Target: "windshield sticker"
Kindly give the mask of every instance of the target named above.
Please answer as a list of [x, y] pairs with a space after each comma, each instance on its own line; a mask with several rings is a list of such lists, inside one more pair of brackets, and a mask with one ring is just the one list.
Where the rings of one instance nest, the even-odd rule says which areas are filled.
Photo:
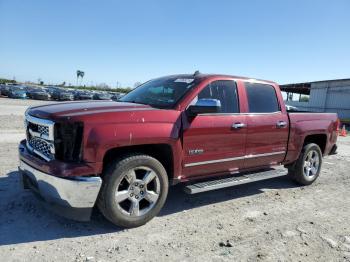
[[194, 80], [195, 79], [185, 78], [179, 78], [174, 81], [175, 82], [180, 82], [189, 84], [193, 82]]

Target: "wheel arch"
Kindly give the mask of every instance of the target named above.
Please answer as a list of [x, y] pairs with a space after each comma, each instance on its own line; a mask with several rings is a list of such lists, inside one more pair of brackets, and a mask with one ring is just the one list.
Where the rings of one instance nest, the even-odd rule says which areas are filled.
[[137, 145], [118, 147], [109, 149], [104, 155], [103, 160], [103, 172], [110, 162], [127, 155], [134, 153], [144, 154], [153, 157], [159, 161], [164, 167], [167, 172], [168, 178], [170, 180], [174, 178], [174, 161], [173, 150], [170, 144], [145, 144], [143, 145]]
[[320, 147], [322, 154], [326, 154], [325, 153], [327, 142], [327, 135], [325, 134], [310, 134], [305, 137], [304, 140], [302, 148], [306, 145], [312, 143], [316, 144]]

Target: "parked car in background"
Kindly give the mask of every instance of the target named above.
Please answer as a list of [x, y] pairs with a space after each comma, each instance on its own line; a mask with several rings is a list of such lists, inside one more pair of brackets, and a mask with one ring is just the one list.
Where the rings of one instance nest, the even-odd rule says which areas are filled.
[[25, 86], [26, 93], [28, 98], [32, 99], [32, 93], [35, 91], [40, 89], [37, 87], [29, 86]]
[[61, 90], [61, 92], [59, 94], [59, 99], [57, 100], [64, 101], [73, 101], [74, 99], [74, 95], [72, 91], [66, 90]]
[[27, 98], [27, 92], [25, 87], [23, 86], [14, 86], [9, 90], [8, 97], [10, 98], [14, 98], [23, 99]]
[[74, 96], [75, 100], [92, 100], [93, 98], [93, 93], [91, 92], [79, 90], [76, 91]]
[[27, 96], [28, 98], [33, 99], [32, 95], [33, 95], [35, 91], [39, 91], [40, 89], [36, 87], [28, 86], [26, 86], [26, 90]]
[[93, 99], [96, 100], [109, 100], [111, 99], [111, 95], [109, 93], [105, 92], [95, 92], [93, 96]]
[[50, 94], [52, 99], [55, 100], [59, 100], [55, 98], [57, 97], [58, 99], [58, 95], [56, 95], [61, 89], [61, 88], [53, 86], [48, 86], [47, 88], [46, 86], [46, 91]]
[[51, 98], [51, 96], [49, 92], [44, 89], [40, 88], [28, 88], [27, 91], [27, 96], [32, 99], [39, 100], [50, 100]]
[[65, 101], [73, 101], [74, 99], [74, 93], [72, 91], [61, 88], [56, 88], [58, 89], [52, 90], [51, 96], [52, 100]]
[[289, 113], [290, 112], [303, 111], [298, 108], [294, 106], [288, 105], [286, 105], [286, 109]]
[[0, 95], [2, 95], [2, 90], [4, 87], [4, 85], [0, 84]]
[[10, 91], [10, 87], [11, 87], [13, 86], [6, 85], [2, 85], [1, 90], [1, 95], [6, 96], [8, 96]]
[[115, 101], [119, 100], [122, 96], [121, 93], [114, 92], [109, 92], [109, 93], [111, 96], [110, 100], [111, 99]]

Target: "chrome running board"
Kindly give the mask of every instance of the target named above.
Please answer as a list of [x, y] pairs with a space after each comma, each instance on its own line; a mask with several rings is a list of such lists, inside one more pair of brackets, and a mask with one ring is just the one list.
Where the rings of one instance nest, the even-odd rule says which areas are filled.
[[244, 184], [250, 183], [254, 182], [283, 176], [287, 175], [287, 169], [272, 169], [265, 171], [252, 173], [248, 173], [237, 176], [235, 176], [202, 182], [200, 182], [188, 185], [184, 188], [184, 191], [189, 194], [194, 194], [224, 188]]

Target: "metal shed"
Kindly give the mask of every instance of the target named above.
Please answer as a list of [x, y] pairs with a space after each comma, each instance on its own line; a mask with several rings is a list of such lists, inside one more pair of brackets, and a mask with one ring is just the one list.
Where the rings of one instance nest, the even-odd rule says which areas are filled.
[[286, 104], [300, 108], [302, 110], [318, 112], [333, 112], [337, 113], [342, 122], [350, 123], [350, 79], [339, 79], [335, 80], [328, 80], [311, 82], [291, 84], [282, 85], [280, 86], [281, 90], [285, 94], [284, 96]]

